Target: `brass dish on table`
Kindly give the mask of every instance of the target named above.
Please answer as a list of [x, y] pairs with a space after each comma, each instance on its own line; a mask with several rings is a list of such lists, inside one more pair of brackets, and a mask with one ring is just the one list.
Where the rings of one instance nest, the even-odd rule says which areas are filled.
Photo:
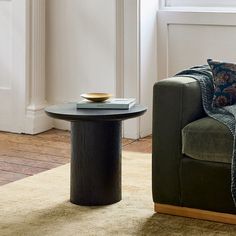
[[86, 94], [81, 94], [81, 98], [82, 97], [88, 100], [95, 102], [101, 102], [105, 101], [111, 97], [112, 97], [112, 94], [106, 93], [84, 93]]

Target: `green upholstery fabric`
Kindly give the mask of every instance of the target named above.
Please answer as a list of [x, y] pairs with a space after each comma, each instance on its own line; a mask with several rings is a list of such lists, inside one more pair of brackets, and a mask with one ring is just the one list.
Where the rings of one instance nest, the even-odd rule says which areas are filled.
[[236, 209], [232, 198], [230, 184], [231, 186], [231, 165], [226, 163], [202, 161], [197, 160], [184, 156], [181, 162], [181, 169], [180, 173], [181, 185], [181, 205], [187, 207], [195, 208], [228, 213], [236, 213]]
[[215, 162], [231, 163], [232, 157], [233, 140], [233, 136], [229, 130], [225, 125], [214, 119], [209, 117], [205, 117], [192, 122], [184, 127], [182, 131], [182, 152], [188, 156], [198, 160], [212, 161]]
[[[173, 77], [158, 82], [154, 85], [153, 96], [153, 134], [152, 145], [153, 149], [152, 154], [152, 180], [153, 202], [159, 203], [175, 205], [217, 211], [221, 212], [236, 213], [236, 209], [231, 196], [230, 181], [231, 183], [231, 164], [222, 162], [222, 160], [229, 162], [229, 156], [224, 158], [222, 153], [220, 158], [221, 162], [211, 161], [207, 161], [203, 154], [201, 156], [203, 160], [196, 160], [182, 153], [182, 129], [186, 130], [187, 135], [191, 136], [190, 134], [193, 126], [199, 128], [199, 123], [203, 122], [201, 125], [201, 130], [205, 129], [206, 132], [220, 131], [213, 135], [209, 134], [208, 140], [213, 136], [217, 137], [212, 145], [216, 144], [215, 149], [218, 144], [218, 140], [222, 146], [218, 148], [224, 153], [227, 149], [229, 154], [230, 143], [232, 139], [226, 128], [206, 117], [202, 107], [200, 88], [197, 81], [191, 78]], [[197, 136], [205, 140], [205, 137], [199, 131]], [[209, 152], [208, 146], [202, 143], [205, 150]], [[195, 150], [200, 150], [200, 143]], [[190, 141], [193, 147], [194, 141]], [[185, 135], [184, 139], [188, 139]], [[223, 145], [222, 140], [225, 142]]]
[[152, 174], [153, 196], [154, 202], [158, 202], [177, 205], [180, 204], [180, 184], [179, 175], [180, 161], [182, 157], [181, 131], [184, 126], [193, 121], [205, 115], [202, 107], [201, 100], [200, 87], [195, 79], [183, 77], [179, 77], [177, 78], [173, 78], [165, 79], [156, 83], [154, 86], [153, 95], [153, 134], [152, 145], [153, 149], [152, 154], [152, 167], [153, 169]]

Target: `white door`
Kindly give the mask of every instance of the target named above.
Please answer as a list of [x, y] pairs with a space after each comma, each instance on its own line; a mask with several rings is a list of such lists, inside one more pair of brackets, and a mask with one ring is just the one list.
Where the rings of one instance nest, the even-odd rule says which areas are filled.
[[26, 63], [25, 56], [25, 41], [26, 19], [25, 8], [26, 4], [25, 0], [0, 0], [0, 130], [5, 131], [18, 132], [22, 132], [22, 127], [24, 111], [24, 103], [25, 83], [26, 79], [25, 68]]

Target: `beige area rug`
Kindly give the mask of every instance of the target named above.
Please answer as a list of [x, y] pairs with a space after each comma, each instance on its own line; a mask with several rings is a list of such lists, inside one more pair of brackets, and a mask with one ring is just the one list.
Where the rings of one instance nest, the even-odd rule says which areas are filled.
[[132, 153], [124, 152], [122, 165], [123, 171], [123, 200], [116, 204], [98, 207], [83, 207], [71, 204], [68, 200], [69, 198], [69, 164], [62, 166], [16, 182], [5, 185], [0, 188], [0, 235], [27, 236], [48, 235], [52, 236], [88, 235], [156, 235], [217, 235], [236, 235], [236, 226], [172, 216], [158, 214], [154, 214], [151, 193], [151, 154]]

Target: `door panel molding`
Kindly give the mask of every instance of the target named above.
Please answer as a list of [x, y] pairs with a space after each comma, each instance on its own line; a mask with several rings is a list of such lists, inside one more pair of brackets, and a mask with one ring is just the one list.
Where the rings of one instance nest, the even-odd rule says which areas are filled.
[[[201, 45], [202, 39], [206, 45], [208, 39], [206, 31], [204, 34], [204, 31], [196, 37], [192, 37], [191, 41], [192, 45], [185, 44], [185, 50], [182, 50], [181, 55], [176, 55], [176, 56], [180, 62], [182, 57], [187, 59], [182, 62], [182, 67], [174, 68], [172, 64], [171, 65], [170, 55], [172, 55], [173, 47], [169, 47], [174, 45], [177, 50], [182, 45], [179, 45], [177, 40], [175, 41], [172, 34], [174, 28], [181, 26], [186, 26], [194, 28], [199, 27], [203, 27], [207, 26], [211, 30], [212, 30], [219, 26], [224, 26], [232, 28], [232, 37], [227, 40], [231, 40], [235, 41], [234, 33], [236, 24], [236, 14], [229, 12], [200, 12], [178, 11], [170, 11], [160, 10], [158, 13], [157, 47], [158, 51], [158, 80], [166, 78], [173, 75], [174, 70], [176, 74], [179, 69], [183, 69], [189, 66], [184, 61], [188, 61], [194, 64], [206, 64], [206, 58], [209, 57], [214, 56], [215, 58], [235, 61], [235, 58], [231, 54], [226, 52], [222, 54], [220, 49], [227, 46], [224, 41], [224, 35], [217, 34], [213, 43], [209, 40], [208, 48], [207, 46], [205, 49], [201, 59], [200, 55], [194, 59], [194, 56], [190, 53], [194, 50], [191, 48], [195, 45], [195, 53], [200, 53], [198, 49]], [[216, 44], [218, 39], [221, 41], [221, 45], [217, 49]], [[183, 31], [182, 38], [185, 39], [186, 31]], [[232, 52], [236, 49], [231, 49]], [[174, 40], [176, 44], [173, 44]]]

